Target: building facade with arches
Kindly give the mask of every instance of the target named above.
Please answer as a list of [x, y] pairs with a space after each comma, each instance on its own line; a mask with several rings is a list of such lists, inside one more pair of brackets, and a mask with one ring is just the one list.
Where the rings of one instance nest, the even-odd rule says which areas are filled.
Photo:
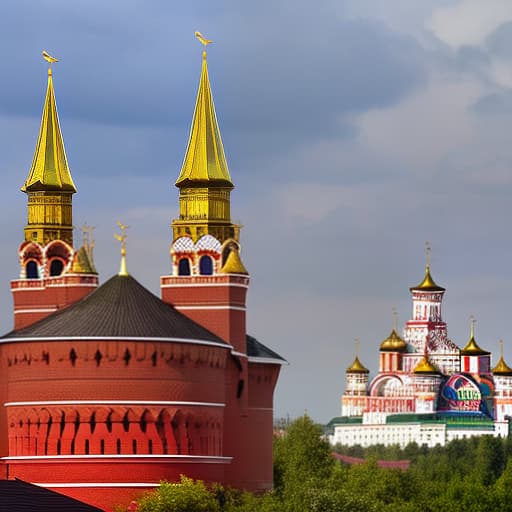
[[495, 367], [491, 366], [491, 353], [481, 348], [475, 340], [473, 318], [471, 324], [469, 342], [461, 349], [448, 338], [447, 326], [442, 317], [442, 300], [446, 289], [437, 285], [431, 275], [428, 263], [422, 283], [410, 289], [412, 300], [412, 318], [405, 324], [402, 338], [398, 333], [396, 322], [391, 334], [381, 342], [379, 349], [379, 366], [377, 374], [370, 379], [369, 371], [357, 357], [346, 371], [346, 387], [341, 399], [341, 416], [330, 421], [332, 444], [371, 446], [376, 444], [405, 446], [412, 442], [428, 446], [443, 445], [454, 439], [478, 435], [505, 436], [509, 434], [509, 419], [512, 415], [512, 369], [505, 362], [502, 353]]
[[230, 193], [234, 187], [229, 174], [210, 89], [205, 52], [189, 142], [178, 181], [180, 214], [172, 224], [169, 273], [161, 277], [161, 297], [154, 296], [126, 271], [123, 245], [121, 271], [101, 285], [94, 264], [92, 239], [88, 236], [77, 249], [73, 241], [72, 197], [76, 190], [68, 165], [56, 108], [51, 65], [41, 126], [32, 167], [22, 189], [28, 196], [28, 219], [19, 251], [20, 276], [11, 282], [14, 306], [14, 329], [0, 339], [0, 458], [4, 479], [17, 478], [78, 499], [106, 510], [125, 505], [163, 480], [176, 481], [182, 475], [253, 491], [263, 491], [272, 488], [273, 393], [284, 359], [246, 332], [246, 297], [250, 279], [240, 255], [239, 227], [230, 218]]

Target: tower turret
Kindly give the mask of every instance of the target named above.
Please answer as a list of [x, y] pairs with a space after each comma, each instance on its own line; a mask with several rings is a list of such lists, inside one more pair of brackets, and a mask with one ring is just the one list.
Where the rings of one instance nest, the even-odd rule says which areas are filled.
[[461, 371], [477, 375], [490, 373], [490, 359], [491, 355], [490, 352], [480, 348], [475, 339], [474, 332], [474, 326], [475, 320], [472, 315], [470, 318], [470, 336], [468, 341], [464, 348], [460, 351], [461, 357]]
[[380, 363], [379, 372], [394, 372], [402, 370], [402, 365], [403, 353], [407, 352], [407, 343], [398, 335], [397, 314], [396, 310], [393, 310], [393, 329], [389, 336], [384, 340], [382, 342], [380, 346]]
[[231, 222], [230, 209], [230, 193], [234, 186], [229, 172], [217, 119], [209, 80], [206, 49], [202, 55], [202, 66], [197, 96], [188, 144], [181, 171], [176, 183], [180, 191], [180, 207], [179, 218], [172, 222], [174, 239], [184, 236], [190, 237], [194, 242], [206, 234], [210, 234], [222, 243], [229, 239], [238, 240], [238, 227]]
[[61, 308], [79, 300], [98, 286], [98, 279], [92, 257], [92, 247], [86, 246], [75, 252], [73, 244], [72, 195], [77, 191], [70, 173], [58, 117], [54, 90], [52, 64], [58, 60], [43, 52], [43, 57], [49, 62], [47, 87], [39, 133], [32, 163], [29, 173], [21, 190], [28, 195], [28, 220], [24, 232], [24, 239], [18, 250], [20, 265], [20, 278], [11, 282], [14, 304], [14, 328], [18, 329], [29, 325]]
[[459, 370], [459, 349], [448, 337], [446, 324], [443, 320], [441, 309], [445, 288], [438, 286], [432, 277], [430, 267], [430, 246], [427, 241], [426, 255], [427, 259], [424, 277], [420, 284], [410, 288], [412, 298], [413, 312], [412, 319], [407, 322], [404, 331], [404, 339], [414, 350], [411, 354], [407, 354], [404, 358], [404, 370], [409, 372], [413, 370], [427, 347], [432, 362], [438, 367], [441, 372], [450, 374]]
[[[280, 368], [266, 359], [252, 357], [246, 329], [246, 296], [249, 284], [249, 275], [240, 256], [239, 227], [232, 223], [230, 213], [230, 193], [233, 187], [224, 152], [210, 87], [205, 49], [202, 55], [201, 74], [188, 145], [180, 174], [176, 182], [179, 191], [180, 217], [172, 222], [173, 238], [171, 246], [172, 274], [161, 277], [162, 300], [171, 304], [182, 313], [200, 324], [231, 345], [232, 350], [228, 365], [229, 378], [226, 387], [227, 404], [225, 410], [225, 422], [229, 425], [224, 434], [224, 447], [227, 454], [235, 458], [226, 471], [226, 477], [231, 484], [244, 488], [269, 489], [272, 483], [272, 393]], [[196, 32], [199, 41], [206, 46], [211, 42]], [[258, 446], [250, 442], [251, 438], [259, 438]]]
[[342, 416], [361, 416], [366, 409], [367, 399], [367, 389], [369, 378], [369, 371], [361, 362], [358, 355], [359, 340], [356, 340], [356, 354], [353, 362], [346, 370], [346, 384], [345, 391], [342, 397], [342, 403], [341, 412]]
[[72, 194], [77, 192], [69, 169], [57, 111], [53, 82], [53, 75], [51, 61], [48, 70], [48, 78], [47, 87], [39, 134], [31, 167], [26, 180], [21, 189], [28, 197], [28, 220], [25, 229], [25, 240], [45, 245], [54, 240], [61, 240], [72, 246], [73, 242], [72, 201]]

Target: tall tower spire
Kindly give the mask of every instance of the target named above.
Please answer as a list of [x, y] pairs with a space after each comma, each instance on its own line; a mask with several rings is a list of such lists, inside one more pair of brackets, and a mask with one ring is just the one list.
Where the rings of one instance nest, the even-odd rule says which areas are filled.
[[180, 174], [175, 184], [180, 190], [180, 217], [173, 221], [174, 240], [184, 235], [196, 240], [207, 233], [218, 239], [221, 243], [231, 238], [238, 239], [238, 227], [232, 224], [230, 216], [230, 191], [234, 188], [228, 168], [216, 115], [209, 79], [206, 52], [206, 46], [212, 42], [196, 31], [196, 36], [205, 47], [202, 53], [202, 67], [195, 107], [188, 144]]
[[72, 245], [72, 194], [76, 192], [67, 161], [62, 134], [60, 128], [54, 91], [53, 82], [52, 63], [58, 61], [43, 51], [43, 57], [49, 62], [47, 87], [40, 129], [33, 160], [28, 176], [21, 190], [28, 194], [28, 222], [25, 228], [25, 239], [44, 245], [53, 240], [62, 240]]

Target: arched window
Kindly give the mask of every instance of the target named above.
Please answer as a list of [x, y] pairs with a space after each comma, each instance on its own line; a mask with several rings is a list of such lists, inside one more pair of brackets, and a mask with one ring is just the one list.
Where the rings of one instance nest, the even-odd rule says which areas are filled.
[[213, 273], [213, 262], [211, 257], [206, 255], [205, 255], [200, 258], [199, 264], [199, 268], [200, 274], [205, 275], [212, 275]]
[[190, 275], [190, 262], [188, 258], [183, 258], [179, 260], [178, 267], [178, 275]]
[[38, 266], [36, 261], [31, 260], [27, 262], [25, 269], [26, 273], [26, 278], [29, 279], [38, 279], [39, 277], [39, 271]]
[[50, 268], [50, 276], [58, 276], [62, 273], [64, 266], [63, 262], [61, 260], [56, 258], [51, 261]]

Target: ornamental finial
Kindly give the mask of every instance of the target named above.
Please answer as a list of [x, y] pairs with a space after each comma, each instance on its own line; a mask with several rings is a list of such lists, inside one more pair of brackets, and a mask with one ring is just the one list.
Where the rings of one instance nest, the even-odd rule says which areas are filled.
[[476, 321], [474, 315], [470, 315], [470, 339], [473, 338], [474, 338], [474, 325]]
[[359, 353], [360, 344], [360, 340], [359, 338], [355, 338], [354, 343], [355, 341], [355, 349], [356, 357], [358, 357]]
[[95, 241], [93, 233], [95, 228], [94, 226], [90, 226], [85, 222], [81, 228], [82, 234], [82, 244], [91, 259], [93, 258], [93, 250], [95, 246]]
[[429, 269], [430, 266], [431, 258], [431, 246], [429, 241], [426, 241], [425, 245], [426, 247], [426, 265]]
[[499, 340], [500, 350], [500, 357], [503, 358], [503, 340], [501, 339]]
[[43, 58], [49, 63], [48, 74], [50, 75], [52, 74], [51, 65], [54, 63], [59, 61], [60, 60], [52, 56], [45, 50], [43, 50], [42, 53]]
[[393, 330], [396, 332], [398, 332], [398, 315], [397, 308], [395, 307], [392, 308], [393, 322]]
[[203, 59], [206, 59], [206, 48], [209, 44], [213, 43], [213, 41], [208, 39], [201, 34], [201, 32], [197, 31], [195, 31], [195, 35], [196, 37], [204, 47], [203, 54]]
[[121, 242], [121, 259], [120, 270], [118, 274], [120, 276], [127, 276], [129, 275], [127, 271], [126, 262], [126, 240], [127, 236], [126, 233], [126, 229], [130, 227], [123, 224], [119, 221], [117, 221], [117, 224], [121, 230], [121, 235], [114, 234], [115, 239]]

